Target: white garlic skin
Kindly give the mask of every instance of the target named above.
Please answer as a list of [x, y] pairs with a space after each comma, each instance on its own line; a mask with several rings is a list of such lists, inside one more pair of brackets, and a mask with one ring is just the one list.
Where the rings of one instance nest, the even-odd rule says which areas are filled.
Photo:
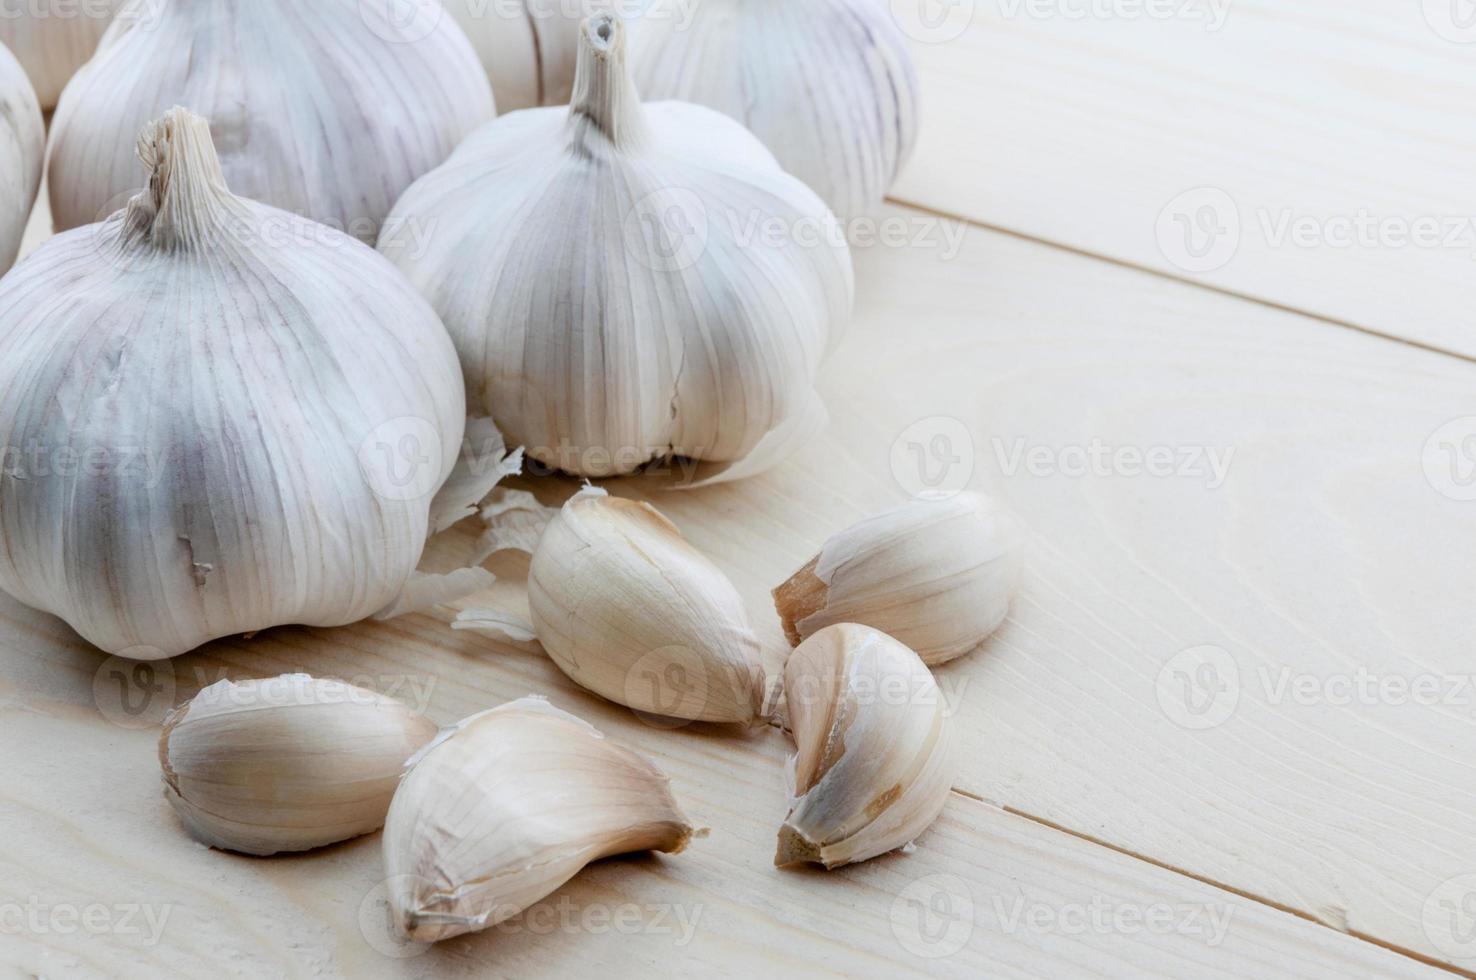
[[529, 605], [536, 634], [549, 656], [573, 681], [605, 698], [646, 713], [685, 720], [752, 724], [768, 714], [769, 687], [759, 644], [737, 590], [722, 572], [684, 539], [676, 527], [649, 504], [612, 497], [592, 486], [571, 498], [543, 532], [531, 562], [528, 584]]
[[451, 18], [438, 15], [430, 35], [397, 34], [383, 4], [343, 0], [147, 0], [157, 11], [125, 10], [105, 37], [96, 56], [65, 90], [53, 122], [48, 187], [57, 231], [103, 220], [143, 185], [131, 158], [132, 140], [146, 123], [177, 104], [208, 118], [229, 184], [237, 194], [325, 223], [372, 244], [397, 198], [414, 180], [444, 161], [463, 138], [495, 115], [490, 86], [470, 44]]
[[390, 909], [400, 931], [413, 941], [433, 942], [484, 929], [515, 915], [556, 890], [593, 860], [633, 851], [681, 852], [696, 832], [675, 803], [665, 774], [642, 756], [608, 740], [592, 726], [536, 697], [528, 697], [468, 718], [437, 739], [414, 760], [392, 802], [382, 839]]
[[38, 193], [45, 148], [45, 133], [42, 113], [25, 71], [4, 45], [0, 43], [0, 275], [4, 274], [16, 260], [27, 224]]
[[994, 498], [966, 491], [943, 499], [919, 498], [867, 519], [829, 538], [815, 558], [773, 593], [788, 639], [797, 644], [826, 626], [849, 621], [880, 629], [916, 651], [928, 665], [938, 665], [976, 649], [1005, 621], [1013, 595], [1018, 591], [1023, 567], [1024, 532], [1019, 520]]
[[[769, 152], [737, 123], [711, 110], [677, 102], [642, 106], [625, 70], [623, 26], [611, 17], [596, 17], [583, 28], [579, 83], [571, 109], [535, 109], [503, 117], [475, 133], [446, 164], [417, 182], [398, 203], [379, 246], [430, 299], [455, 339], [466, 374], [469, 394], [530, 457], [565, 472], [597, 478], [632, 472], [651, 460], [676, 456], [734, 465], [754, 457], [771, 466], [794, 448], [772, 438], [814, 409], [817, 368], [850, 315], [854, 286], [849, 251], [826, 207], [808, 188], [781, 170]], [[742, 240], [767, 219], [822, 236], [811, 245], [791, 236], [772, 246]], [[706, 236], [668, 235], [675, 227], [700, 227]], [[435, 232], [417, 242], [415, 228]]]
[[773, 151], [785, 169], [811, 186], [844, 221], [863, 215], [881, 203], [910, 155], [917, 138], [919, 98], [916, 70], [904, 37], [883, 0], [656, 0], [635, 23], [632, 57], [636, 84], [647, 98], [691, 101], [722, 111], [743, 123]]
[[565, 105], [570, 101], [576, 66], [580, 24], [585, 17], [617, 6], [612, 0], [443, 0], [443, 5], [467, 34], [489, 74], [500, 113], [535, 107]]
[[117, 11], [127, 0], [24, 0], [0, 16], [0, 42], [15, 54], [29, 75], [43, 109], [54, 109], [66, 84], [93, 54]]
[[382, 826], [407, 761], [437, 735], [437, 726], [393, 698], [340, 682], [299, 674], [238, 682], [223, 680], [204, 689], [166, 719], [158, 742], [165, 797], [193, 838], [213, 847], [258, 856], [307, 850], [372, 832]]
[[814, 863], [830, 868], [863, 861], [907, 845], [931, 825], [947, 801], [960, 765], [949, 708], [933, 677], [916, 653], [882, 632], [855, 624], [840, 624], [823, 629], [794, 650], [784, 672], [786, 703], [796, 751], [789, 764], [792, 792], [792, 807], [779, 833], [775, 865]]
[[[465, 422], [465, 400], [453, 347], [428, 304], [377, 253], [346, 235], [228, 193], [221, 179], [204, 121], [177, 109], [149, 130], [139, 149], [154, 160], [154, 188], [104, 223], [56, 236], [0, 282], [0, 447], [8, 448], [0, 476], [0, 588], [26, 604], [61, 617], [95, 646], [133, 659], [159, 659], [188, 651], [210, 639], [285, 624], [340, 626], [372, 615], [397, 598], [425, 547], [432, 497], [454, 467]], [[399, 484], [392, 473], [409, 438], [417, 456]]]

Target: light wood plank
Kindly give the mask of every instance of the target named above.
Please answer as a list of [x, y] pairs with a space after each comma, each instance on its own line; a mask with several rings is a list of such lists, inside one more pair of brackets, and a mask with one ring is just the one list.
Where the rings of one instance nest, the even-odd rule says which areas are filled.
[[[1469, 107], [1476, 98], [1476, 44], [1452, 43], [1435, 30], [1476, 42], [1476, 26], [1462, 33], [1448, 17], [1462, 5], [1448, 1], [1324, 0], [1290, 5], [1276, 0], [1188, 0], [1164, 4], [1106, 0], [983, 0], [952, 5], [973, 15], [966, 33], [943, 43], [916, 43], [925, 96], [920, 144], [893, 196], [906, 201], [1469, 355], [1476, 349], [1465, 311], [1476, 264], [1476, 141], [1470, 136]], [[1419, 218], [1438, 221], [1442, 234], [1427, 247], [1404, 246], [1388, 235], [1371, 235], [1372, 244], [1325, 243], [1319, 237], [1362, 215], [1407, 225]], [[1238, 251], [1208, 256], [1218, 267], [1202, 272], [1184, 250], [1182, 220], [1193, 221], [1205, 205], [1204, 218], [1228, 230], [1239, 219]], [[1212, 17], [1159, 19], [1141, 14], [1146, 9], [1204, 12], [1229, 5], [1221, 29], [1207, 29]], [[1312, 220], [1317, 234], [1306, 247], [1279, 234], [1283, 216]], [[1113, 10], [1114, 16], [1073, 19], [1075, 12]], [[1218, 189], [1185, 198], [1178, 195], [1200, 188]], [[1163, 214], [1166, 249], [1156, 233]]]

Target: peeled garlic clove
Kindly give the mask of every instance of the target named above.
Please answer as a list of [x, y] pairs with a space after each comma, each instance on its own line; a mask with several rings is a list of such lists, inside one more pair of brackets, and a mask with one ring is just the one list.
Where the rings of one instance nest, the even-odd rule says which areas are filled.
[[395, 19], [401, 4], [352, 0], [213, 0], [207, 3], [166, 0], [154, 10], [133, 6], [122, 12], [92, 61], [67, 88], [53, 121], [48, 188], [57, 231], [103, 220], [143, 185], [128, 155], [134, 134], [173, 105], [182, 105], [209, 119], [229, 185], [238, 194], [316, 220], [373, 244], [395, 200], [417, 178], [443, 162], [465, 136], [495, 115], [489, 82], [467, 38], [438, 5], [422, 5], [408, 23]]
[[407, 761], [436, 735], [436, 726], [393, 698], [340, 682], [298, 674], [239, 682], [223, 680], [204, 689], [167, 718], [158, 744], [166, 797], [193, 838], [213, 847], [256, 855], [308, 850], [371, 832], [381, 827]]
[[[813, 406], [815, 373], [851, 310], [853, 283], [848, 247], [823, 203], [797, 180], [781, 171], [770, 153], [737, 123], [709, 110], [676, 102], [642, 106], [625, 70], [623, 23], [597, 15], [582, 27], [578, 86], [569, 109], [536, 109], [503, 117], [478, 131], [440, 168], [416, 183], [398, 204], [379, 246], [430, 297], [458, 345], [473, 399], [478, 399], [510, 440], [544, 465], [587, 477], [629, 473], [654, 459], [676, 456], [725, 463], [742, 461]], [[414, 228], [435, 229], [417, 241]]]
[[565, 105], [570, 101], [576, 65], [580, 24], [585, 17], [613, 9], [615, 0], [443, 0], [444, 6], [454, 16], [471, 41], [490, 77], [499, 110], [504, 113], [532, 107]]
[[772, 150], [786, 170], [811, 186], [842, 219], [854, 219], [882, 201], [914, 147], [919, 109], [916, 72], [904, 38], [885, 3], [874, 0], [657, 0], [642, 13], [634, 33], [633, 68], [636, 84], [648, 99], [679, 99], [718, 109], [743, 123]]
[[531, 696], [468, 718], [433, 743], [411, 766], [392, 802], [383, 837], [389, 903], [398, 928], [413, 941], [433, 942], [487, 928], [520, 912], [559, 888], [590, 862], [613, 855], [644, 850], [678, 853], [695, 834], [671, 795], [666, 775], [637, 753], [608, 741], [592, 726]]
[[796, 645], [832, 623], [855, 622], [879, 629], [916, 651], [927, 665], [940, 664], [977, 648], [1004, 620], [1021, 578], [1024, 534], [1018, 520], [994, 499], [972, 493], [961, 493], [946, 499], [920, 498], [866, 520], [827, 540], [818, 555], [772, 593], [786, 633]]
[[44, 154], [45, 134], [43, 118], [30, 82], [21, 66], [4, 45], [0, 43], [0, 276], [9, 269], [18, 255], [25, 229], [37, 196]]
[[752, 723], [769, 714], [767, 679], [758, 642], [736, 589], [721, 571], [685, 540], [674, 525], [648, 504], [613, 497], [589, 486], [569, 500], [544, 531], [531, 562], [528, 585], [529, 603], [537, 636], [551, 658], [575, 682], [601, 696], [639, 711], [687, 720]]
[[785, 671], [786, 703], [797, 752], [790, 760], [793, 802], [778, 836], [776, 866], [815, 863], [831, 868], [865, 860], [909, 844], [936, 819], [948, 797], [959, 767], [947, 707], [928, 668], [913, 651], [885, 634], [865, 626], [842, 624], [823, 629], [793, 651]]
[[11, 49], [24, 67], [44, 109], [53, 108], [68, 81], [92, 56], [123, 0], [25, 0], [6, 9], [0, 7], [0, 43]]
[[204, 120], [176, 109], [145, 132], [139, 146], [152, 186], [106, 223], [52, 238], [0, 283], [0, 446], [13, 447], [0, 462], [0, 587], [25, 604], [56, 614], [99, 648], [139, 660], [181, 654], [213, 638], [285, 624], [336, 626], [365, 619], [397, 599], [424, 551], [432, 499], [455, 465], [467, 414], [459, 366], [447, 334], [424, 299], [373, 249], [321, 225], [232, 195], [225, 186]]

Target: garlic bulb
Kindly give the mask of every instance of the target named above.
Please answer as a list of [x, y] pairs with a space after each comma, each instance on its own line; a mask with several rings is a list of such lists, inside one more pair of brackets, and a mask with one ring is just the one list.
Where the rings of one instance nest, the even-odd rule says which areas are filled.
[[673, 800], [666, 775], [641, 756], [608, 740], [590, 725], [531, 696], [468, 718], [437, 740], [415, 760], [394, 797], [385, 826], [383, 845], [390, 908], [399, 929], [414, 941], [433, 942], [490, 927], [518, 913], [556, 890], [593, 860], [634, 851], [681, 852], [696, 832]]
[[830, 538], [814, 558], [774, 592], [776, 606], [789, 639], [796, 645], [824, 627], [843, 622], [859, 623], [879, 629], [916, 651], [928, 665], [937, 665], [974, 650], [1004, 621], [1022, 573], [1023, 532], [1018, 520], [994, 499], [972, 493], [961, 493], [945, 499], [920, 498], [866, 520]]
[[529, 604], [537, 637], [556, 664], [574, 681], [605, 698], [651, 714], [688, 720], [751, 723], [768, 715], [769, 686], [757, 639], [736, 589], [721, 571], [685, 540], [674, 525], [648, 504], [611, 497], [598, 488], [587, 487], [568, 502], [544, 531], [531, 562], [528, 584]]
[[96, 57], [65, 91], [53, 123], [48, 187], [57, 231], [103, 220], [142, 185], [127, 152], [135, 133], [171, 106], [182, 105], [209, 119], [228, 182], [237, 194], [310, 218], [373, 243], [395, 200], [415, 179], [441, 163], [468, 133], [495, 115], [489, 83], [468, 41], [450, 17], [437, 17], [426, 36], [392, 19], [387, 4], [336, 0], [146, 0], [159, 6], [145, 18], [130, 6], [107, 34]]
[[444, 0], [444, 4], [469, 37], [490, 77], [499, 110], [504, 113], [531, 107], [565, 105], [570, 101], [578, 51], [579, 27], [584, 17], [609, 10], [616, 4], [610, 0]]
[[639, 20], [632, 53], [635, 82], [648, 99], [681, 99], [718, 109], [743, 123], [773, 151], [785, 169], [811, 186], [842, 219], [854, 219], [882, 201], [914, 147], [919, 109], [916, 72], [903, 35], [884, 2], [870, 0], [656, 0]]
[[437, 727], [393, 698], [344, 683], [298, 674], [239, 682], [222, 680], [204, 689], [166, 718], [159, 742], [165, 796], [192, 836], [209, 846], [256, 855], [307, 850], [374, 831], [382, 825], [407, 761], [436, 735]]
[[[569, 109], [529, 110], [494, 121], [470, 138], [446, 164], [415, 184], [398, 204], [379, 246], [430, 298], [457, 342], [473, 399], [478, 399], [510, 440], [543, 464], [587, 477], [629, 473], [653, 459], [677, 456], [726, 463], [741, 476], [781, 461], [811, 434], [819, 413], [813, 384], [818, 366], [851, 308], [853, 282], [848, 249], [818, 197], [779, 169], [762, 145], [735, 123], [707, 109], [678, 103], [642, 106], [626, 74], [622, 22], [602, 14], [585, 22], [574, 103]], [[768, 242], [755, 227], [775, 223], [795, 233]], [[419, 242], [408, 231], [435, 228]]]
[[97, 647], [139, 660], [183, 653], [213, 638], [284, 624], [341, 625], [367, 617], [396, 600], [424, 549], [433, 495], [455, 466], [465, 423], [465, 401], [454, 350], [429, 305], [373, 250], [331, 229], [232, 195], [226, 188], [205, 121], [176, 108], [146, 131], [138, 144], [151, 187], [105, 223], [54, 237], [0, 283], [0, 446], [10, 447], [0, 474], [0, 588], [31, 606], [60, 616]]
[[92, 56], [123, 0], [26, 0], [8, 9], [0, 6], [0, 43], [10, 48], [24, 66], [44, 110], [53, 108], [68, 81]]
[[909, 844], [935, 820], [948, 798], [958, 765], [949, 712], [930, 672], [914, 652], [878, 630], [853, 624], [841, 624], [821, 630], [794, 650], [785, 670], [786, 700], [796, 751], [789, 764], [793, 801], [779, 834], [775, 865], [818, 863], [830, 868], [865, 860]]
[[39, 105], [25, 72], [4, 45], [0, 43], [0, 275], [4, 274], [16, 260], [39, 187], [45, 146], [44, 123]]

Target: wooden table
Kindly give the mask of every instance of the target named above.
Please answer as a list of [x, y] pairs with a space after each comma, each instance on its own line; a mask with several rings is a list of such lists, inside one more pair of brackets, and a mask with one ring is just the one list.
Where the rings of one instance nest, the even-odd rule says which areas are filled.
[[[740, 584], [774, 658], [786, 649], [766, 595], [836, 529], [915, 490], [919, 461], [1008, 500], [1031, 530], [1024, 595], [986, 650], [937, 670], [967, 735], [967, 764], [941, 820], [907, 852], [828, 874], [773, 869], [774, 834], [784, 812], [783, 732], [664, 731], [576, 689], [537, 652], [446, 627], [452, 612], [328, 631], [288, 628], [223, 643], [138, 676], [86, 646], [56, 619], [0, 603], [0, 965], [24, 975], [365, 976], [695, 975], [1325, 977], [1476, 975], [1476, 787], [1471, 586], [1476, 577], [1476, 330], [1470, 313], [1476, 249], [1476, 34], [1437, 0], [1243, 0], [1147, 6], [1121, 0], [980, 0], [931, 31], [913, 21], [926, 98], [922, 145], [880, 219], [907, 242], [858, 247], [858, 316], [822, 379], [834, 422], [808, 454], [750, 482], [683, 494], [631, 479], [611, 491], [651, 499]], [[162, 710], [213, 680], [291, 671], [342, 677], [402, 695], [441, 723], [537, 691], [657, 759], [692, 816], [713, 831], [680, 857], [619, 859], [594, 866], [519, 921], [428, 949], [394, 945], [385, 928], [377, 836], [302, 856], [257, 861], [207, 850], [186, 838], [160, 796], [155, 743]], [[472, 600], [519, 610], [526, 561], [503, 555], [493, 593]], [[521, 485], [556, 504], [573, 483], [530, 479]], [[440, 560], [471, 546], [470, 530], [437, 542]], [[43, 207], [33, 219], [32, 248], [50, 225]]]

